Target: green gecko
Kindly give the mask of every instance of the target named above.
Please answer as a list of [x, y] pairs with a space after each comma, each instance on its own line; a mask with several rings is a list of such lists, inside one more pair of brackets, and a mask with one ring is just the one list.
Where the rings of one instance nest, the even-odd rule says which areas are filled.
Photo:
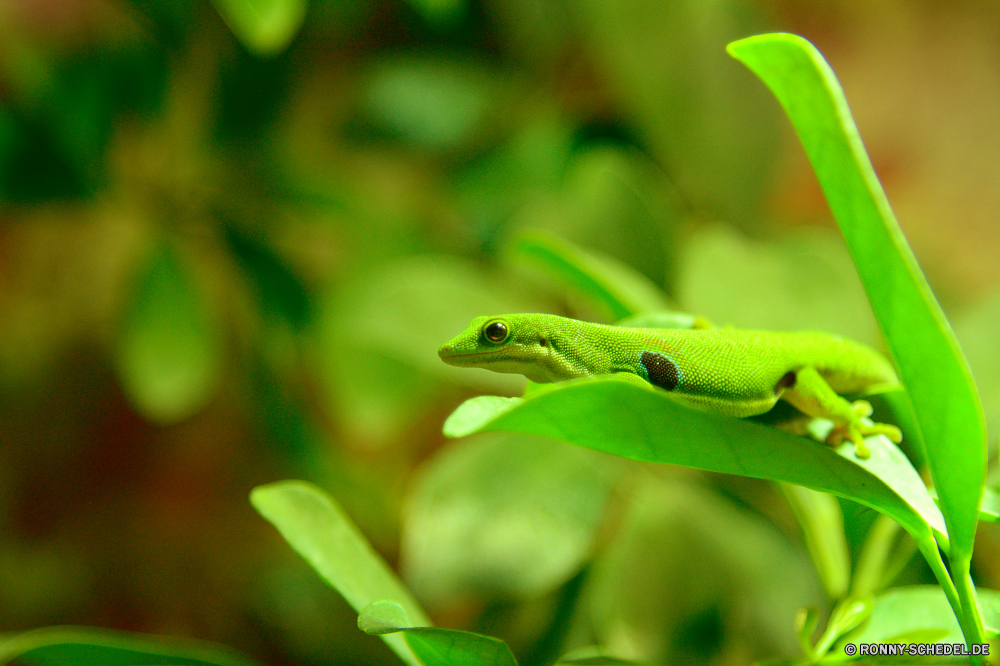
[[718, 413], [741, 418], [768, 412], [780, 397], [806, 415], [831, 420], [835, 425], [826, 442], [834, 446], [847, 439], [853, 442], [857, 458], [869, 458], [870, 452], [862, 437], [879, 433], [898, 443], [903, 437], [896, 426], [863, 421], [873, 412], [867, 400], [848, 401], [841, 396], [900, 384], [889, 361], [867, 346], [835, 335], [818, 332], [777, 332], [719, 329], [629, 328], [594, 324], [547, 314], [513, 314], [473, 319], [465, 331], [442, 346], [437, 353], [446, 364], [463, 367], [481, 367], [498, 372], [522, 374], [534, 382], [543, 383], [615, 373], [630, 373], [678, 397], [683, 402]]

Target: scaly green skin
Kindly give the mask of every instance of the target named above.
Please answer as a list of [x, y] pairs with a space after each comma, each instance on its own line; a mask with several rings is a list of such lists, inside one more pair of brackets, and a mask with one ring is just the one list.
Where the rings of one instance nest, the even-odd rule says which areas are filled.
[[691, 404], [737, 418], [768, 412], [781, 397], [809, 416], [827, 418], [836, 425], [827, 442], [834, 445], [846, 438], [854, 443], [857, 457], [867, 458], [870, 454], [862, 436], [880, 433], [899, 443], [902, 433], [891, 424], [867, 424], [861, 420], [871, 414], [871, 405], [862, 399], [851, 403], [837, 394], [859, 393], [877, 387], [891, 387], [899, 383], [891, 364], [877, 352], [856, 342], [821, 332], [777, 332], [713, 329], [700, 330], [627, 328], [601, 325], [545, 314], [513, 314], [474, 319], [465, 331], [439, 348], [440, 359], [453, 366], [486, 368], [494, 371], [521, 374], [538, 383], [617, 373], [630, 373], [668, 391]]

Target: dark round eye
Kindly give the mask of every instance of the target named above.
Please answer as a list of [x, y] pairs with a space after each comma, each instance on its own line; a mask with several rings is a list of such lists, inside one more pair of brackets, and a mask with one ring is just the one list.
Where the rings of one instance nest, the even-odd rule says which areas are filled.
[[491, 341], [497, 343], [502, 342], [508, 335], [508, 328], [503, 322], [497, 321], [488, 325], [484, 330], [485, 336]]

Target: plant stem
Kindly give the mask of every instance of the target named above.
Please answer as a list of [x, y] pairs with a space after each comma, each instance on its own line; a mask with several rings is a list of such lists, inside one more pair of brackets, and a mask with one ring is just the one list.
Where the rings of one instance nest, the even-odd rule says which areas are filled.
[[960, 560], [951, 562], [951, 569], [963, 610], [974, 633], [971, 637], [967, 632], [966, 642], [982, 643], [986, 642], [985, 631], [978, 599], [970, 573], [970, 558], [964, 558]]
[[[978, 603], [971, 604], [969, 608], [974, 608], [974, 619], [966, 612], [955, 585], [945, 566], [936, 543], [933, 539], [922, 539], [917, 541], [918, 547], [941, 585], [960, 625], [967, 644], [971, 647], [971, 643], [984, 643], [985, 639], [981, 618], [978, 613]], [[966, 562], [964, 571], [965, 585], [969, 585], [965, 593], [973, 595], [971, 599], [975, 603], [974, 593], [971, 589], [971, 579], [968, 578], [969, 562]], [[973, 657], [974, 663], [981, 663], [981, 657]], [[962, 581], [961, 575], [958, 579]]]

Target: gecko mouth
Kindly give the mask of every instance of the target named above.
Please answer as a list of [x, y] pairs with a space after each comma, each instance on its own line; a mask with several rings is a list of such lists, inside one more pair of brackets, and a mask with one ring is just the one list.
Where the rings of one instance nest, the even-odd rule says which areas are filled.
[[446, 346], [439, 349], [438, 353], [441, 360], [448, 364], [455, 365], [463, 365], [467, 363], [471, 363], [481, 359], [486, 359], [497, 356], [500, 350], [491, 350], [480, 352], [473, 352], [465, 353], [457, 352]]

